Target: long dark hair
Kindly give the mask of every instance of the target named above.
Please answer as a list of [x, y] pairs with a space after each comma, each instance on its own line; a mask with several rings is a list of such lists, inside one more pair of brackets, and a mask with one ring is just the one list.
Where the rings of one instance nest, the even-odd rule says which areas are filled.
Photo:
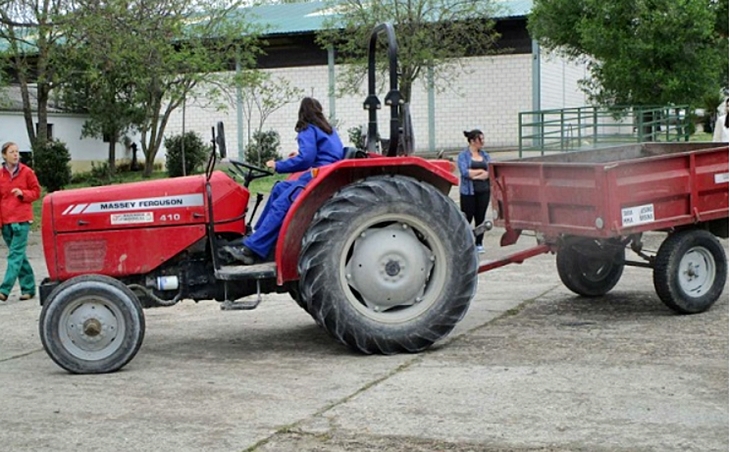
[[323, 111], [322, 107], [319, 101], [310, 97], [305, 97], [301, 102], [298, 116], [298, 120], [295, 127], [295, 131], [299, 132], [306, 129], [309, 124], [315, 125], [327, 134], [331, 134], [333, 130], [332, 127], [325, 117]]

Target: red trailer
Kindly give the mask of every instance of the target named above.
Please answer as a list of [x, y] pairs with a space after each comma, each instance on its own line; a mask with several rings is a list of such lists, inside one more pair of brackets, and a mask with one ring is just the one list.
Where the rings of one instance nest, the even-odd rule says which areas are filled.
[[[555, 252], [558, 273], [566, 287], [580, 295], [592, 297], [604, 295], [619, 281], [625, 265], [652, 268], [655, 291], [666, 305], [680, 313], [695, 313], [705, 311], [717, 300], [723, 291], [727, 275], [726, 251], [716, 237], [728, 238], [728, 145], [718, 143], [645, 143], [604, 149], [557, 154], [513, 161], [493, 162], [490, 167], [495, 223], [506, 228], [501, 240], [502, 246], [514, 244], [523, 231], [534, 231], [539, 239], [537, 246], [495, 261], [481, 263], [479, 270], [485, 271], [547, 252]], [[655, 254], [643, 249], [642, 234], [649, 231], [661, 231], [668, 234]], [[627, 260], [625, 250], [628, 246], [639, 258], [639, 262]]]

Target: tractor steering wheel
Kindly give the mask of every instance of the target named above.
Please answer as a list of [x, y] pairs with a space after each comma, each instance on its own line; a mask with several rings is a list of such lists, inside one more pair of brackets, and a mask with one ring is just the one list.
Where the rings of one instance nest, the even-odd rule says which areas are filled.
[[[236, 173], [244, 179], [244, 185], [247, 187], [250, 182], [255, 179], [274, 175], [274, 172], [264, 168], [259, 167], [240, 161], [232, 159], [228, 159], [228, 162], [232, 164], [234, 169]], [[249, 171], [247, 173], [241, 168], [245, 168]]]

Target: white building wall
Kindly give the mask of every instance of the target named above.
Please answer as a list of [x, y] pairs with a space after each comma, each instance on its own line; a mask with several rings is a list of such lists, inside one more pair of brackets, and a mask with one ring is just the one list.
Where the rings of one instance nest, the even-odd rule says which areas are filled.
[[[108, 144], [99, 139], [93, 138], [82, 138], [81, 133], [86, 117], [82, 115], [77, 115], [53, 113], [48, 113], [48, 123], [53, 125], [53, 138], [66, 143], [71, 157], [71, 166], [73, 171], [85, 171], [91, 169], [91, 162], [102, 162], [108, 160]], [[31, 151], [30, 141], [26, 130], [24, 117], [22, 112], [0, 112], [0, 142], [12, 141], [17, 143], [21, 152]], [[125, 148], [124, 144], [118, 143], [116, 147], [116, 152], [118, 160], [131, 160], [131, 150]], [[139, 142], [139, 136], [132, 134], [128, 134], [133, 141]], [[138, 160], [143, 161], [144, 157], [140, 149], [138, 153]]]
[[583, 65], [549, 54], [541, 57], [540, 67], [541, 71], [541, 97], [540, 102], [542, 110], [578, 107], [589, 105], [587, 97], [581, 90], [578, 82], [588, 76], [587, 68]]
[[[518, 140], [518, 112], [532, 109], [532, 57], [528, 54], [467, 58], [466, 69], [447, 81], [437, 81], [438, 88], [435, 97], [435, 150], [453, 150], [467, 146], [462, 131], [478, 127], [485, 133], [485, 146], [489, 148], [516, 147]], [[576, 82], [584, 76], [584, 69], [557, 58], [546, 58], [541, 67], [543, 109], [585, 105], [585, 99]], [[219, 121], [224, 121], [229, 152], [232, 156], [238, 156], [237, 116], [235, 102], [231, 101], [226, 108], [221, 109], [207, 101], [189, 99], [185, 109], [185, 130], [197, 132], [207, 143], [211, 138], [211, 128]], [[50, 114], [50, 120], [54, 125], [55, 137], [67, 143], [72, 156], [72, 165], [75, 170], [88, 170], [92, 161], [100, 162], [106, 160], [108, 144], [99, 139], [81, 138], [82, 116]], [[328, 93], [329, 75], [327, 65], [270, 70], [273, 76], [283, 78], [302, 90], [305, 95], [318, 98], [329, 115]], [[361, 94], [338, 97], [335, 101], [335, 113], [339, 131], [344, 143], [349, 144], [348, 128], [367, 125], [368, 116], [362, 105], [366, 95], [364, 85]], [[413, 88], [411, 109], [417, 151], [429, 151], [428, 106], [428, 93], [424, 82], [418, 82]], [[281, 137], [281, 153], [286, 154], [296, 149], [294, 126], [296, 122], [299, 104], [298, 100], [274, 112], [266, 121], [264, 130], [277, 130]], [[22, 113], [0, 113], [3, 126], [0, 138], [19, 142], [21, 149], [30, 149], [23, 124]], [[182, 133], [183, 110], [179, 107], [171, 116], [165, 132], [166, 137]], [[384, 106], [378, 113], [380, 135], [385, 139], [389, 133], [389, 109]], [[131, 160], [131, 151], [121, 143], [116, 147], [119, 160]], [[165, 150], [161, 149], [157, 161], [164, 160]], [[248, 134], [244, 122], [243, 146]], [[386, 91], [377, 93], [383, 103]], [[134, 141], [139, 143], [139, 136], [129, 136]], [[140, 148], [137, 158], [144, 159]], [[11, 137], [6, 131], [18, 131]], [[378, 80], [387, 86], [388, 80]]]
[[[504, 55], [500, 56], [468, 58], [467, 70], [446, 83], [439, 82], [442, 89], [435, 96], [435, 149], [457, 149], [467, 144], [462, 131], [473, 128], [481, 128], [485, 134], [485, 147], [507, 147], [516, 145], [518, 137], [517, 122], [518, 112], [531, 108], [531, 55]], [[236, 110], [233, 104], [223, 111], [191, 101], [186, 106], [185, 131], [195, 131], [207, 141], [211, 138], [211, 128], [218, 121], [224, 121], [226, 128], [226, 139], [230, 155], [236, 155], [238, 147]], [[304, 95], [318, 98], [329, 116], [328, 66], [272, 69], [273, 76], [283, 78], [304, 91]], [[335, 103], [336, 117], [341, 138], [348, 145], [348, 128], [367, 125], [368, 115], [362, 107], [366, 94], [364, 87], [361, 94], [338, 97]], [[423, 82], [414, 86], [411, 108], [417, 151], [427, 151], [429, 144], [428, 115], [428, 93]], [[281, 137], [281, 152], [285, 154], [296, 148], [294, 127], [299, 105], [298, 101], [286, 105], [272, 114], [266, 121], [264, 128], [278, 131]], [[384, 105], [378, 112], [379, 132], [384, 139], [389, 133], [390, 109]], [[182, 110], [178, 109], [171, 117], [166, 130], [166, 136], [182, 133]], [[383, 104], [386, 91], [377, 94]], [[244, 141], [248, 133], [244, 130]]]

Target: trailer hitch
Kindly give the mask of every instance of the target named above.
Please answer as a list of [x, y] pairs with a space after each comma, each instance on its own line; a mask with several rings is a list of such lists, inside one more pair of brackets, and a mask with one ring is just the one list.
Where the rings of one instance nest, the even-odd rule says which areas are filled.
[[473, 233], [475, 237], [493, 229], [493, 225], [492, 221], [489, 220], [485, 220], [484, 222], [477, 226], [473, 229]]

